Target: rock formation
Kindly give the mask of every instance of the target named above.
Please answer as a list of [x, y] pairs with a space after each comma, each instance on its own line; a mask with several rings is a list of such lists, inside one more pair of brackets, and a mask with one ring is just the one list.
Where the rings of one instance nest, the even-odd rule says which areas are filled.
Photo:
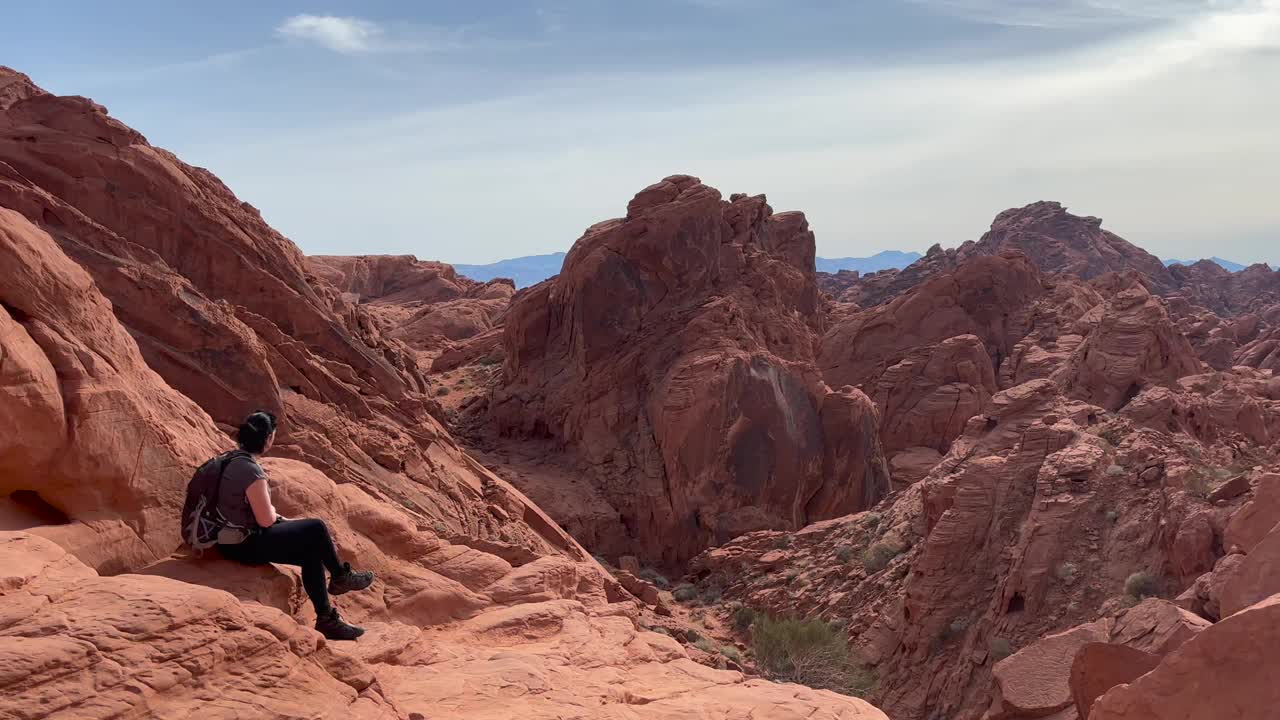
[[[791, 527], [870, 506], [886, 492], [888, 475], [873, 431], [878, 422], [872, 403], [856, 389], [834, 393], [820, 380], [814, 364], [815, 343], [822, 326], [814, 270], [814, 239], [802, 214], [774, 214], [762, 196], [735, 195], [729, 202], [692, 176], [674, 176], [643, 190], [629, 203], [627, 217], [596, 224], [573, 246], [558, 277], [518, 295], [506, 319], [504, 377], [493, 397], [489, 412], [500, 434], [547, 437], [568, 448], [580, 461], [627, 531], [592, 547], [605, 555], [638, 554], [651, 562], [678, 563], [707, 546], [762, 527]], [[525, 487], [539, 501], [548, 493]]]
[[[593, 706], [598, 717], [807, 717], [884, 720], [884, 715], [858, 699], [755, 679], [649, 629], [653, 613], [608, 574], [530, 500], [464, 453], [432, 415], [426, 380], [411, 350], [379, 327], [374, 287], [393, 294], [400, 279], [332, 268], [312, 272], [298, 249], [211, 175], [151, 146], [89, 99], [50, 96], [16, 73], [0, 67], [0, 717], [181, 717], [198, 711], [231, 717], [480, 718], [500, 713], [532, 718], [563, 717]], [[271, 566], [250, 567], [178, 553], [177, 515], [193, 466], [231, 443], [223, 432], [258, 406], [275, 410], [282, 420], [277, 456], [266, 461], [276, 507], [287, 516], [323, 518], [342, 553], [379, 574], [371, 590], [337, 600], [344, 614], [370, 630], [357, 644], [327, 643], [316, 632], [295, 571]], [[833, 400], [833, 417], [854, 413]], [[839, 449], [831, 462], [848, 463], [848, 449]], [[402, 286], [411, 295], [430, 282]]]

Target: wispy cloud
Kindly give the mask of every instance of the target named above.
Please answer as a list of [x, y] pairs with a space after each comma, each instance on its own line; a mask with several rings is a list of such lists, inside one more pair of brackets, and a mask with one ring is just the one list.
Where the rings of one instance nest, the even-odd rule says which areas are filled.
[[301, 14], [289, 18], [276, 29], [277, 35], [297, 40], [314, 43], [336, 52], [350, 54], [367, 52], [376, 49], [383, 30], [379, 25], [371, 21], [353, 17], [323, 16], [307, 14]]
[[1162, 21], [1182, 19], [1206, 12], [1244, 9], [1266, 3], [1258, 0], [905, 0], [910, 3], [977, 22], [998, 25], [1063, 29], [1070, 28], [1083, 28], [1129, 24], [1145, 21]]
[[[1280, 0], [1207, 5], [1192, 13], [1152, 0], [1143, 12], [1162, 21], [1120, 33], [1107, 33], [1072, 49], [953, 62], [884, 65], [747, 63], [729, 67], [688, 66], [541, 77], [489, 98], [451, 104], [434, 101], [418, 112], [370, 118], [368, 125], [291, 129], [287, 137], [259, 137], [220, 151], [226, 179], [311, 252], [343, 252], [353, 236], [378, 238], [379, 250], [477, 261], [564, 248], [590, 223], [616, 214], [635, 190], [670, 172], [692, 172], [727, 191], [768, 192], [775, 207], [806, 210], [827, 255], [857, 255], [888, 247], [921, 249], [937, 241], [950, 245], [978, 235], [998, 210], [1040, 199], [1059, 199], [1079, 212], [1104, 217], [1109, 227], [1160, 254], [1193, 257], [1212, 241], [1216, 254], [1244, 260], [1269, 259], [1280, 216], [1270, 190], [1280, 184], [1280, 95], [1267, 92], [1280, 66]], [[462, 251], [434, 238], [468, 237]], [[431, 238], [420, 231], [422, 216], [430, 217]], [[492, 212], [499, 195], [505, 212]]]

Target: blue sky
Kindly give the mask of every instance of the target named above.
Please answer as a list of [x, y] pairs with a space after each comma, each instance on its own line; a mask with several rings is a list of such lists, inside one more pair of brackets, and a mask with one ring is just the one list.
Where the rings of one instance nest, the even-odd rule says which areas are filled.
[[634, 192], [669, 173], [694, 173], [725, 192], [767, 193], [774, 208], [806, 211], [824, 256], [868, 255], [882, 249], [918, 250], [976, 239], [1000, 210], [1041, 199], [1058, 200], [1161, 256], [1280, 261], [1280, 0], [589, 0], [423, 2], [23, 2], [4, 9], [0, 58], [53, 92], [91, 96], [154, 142], [217, 174], [308, 253], [408, 253], [462, 263], [566, 249], [592, 223], [621, 214]]

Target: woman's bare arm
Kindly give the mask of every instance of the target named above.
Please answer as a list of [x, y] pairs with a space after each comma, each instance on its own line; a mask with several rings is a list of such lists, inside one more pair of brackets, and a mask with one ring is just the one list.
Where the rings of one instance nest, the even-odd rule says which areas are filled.
[[257, 524], [264, 528], [269, 527], [275, 523], [278, 517], [277, 513], [271, 501], [267, 479], [263, 477], [258, 479], [246, 489], [246, 497], [254, 514]]

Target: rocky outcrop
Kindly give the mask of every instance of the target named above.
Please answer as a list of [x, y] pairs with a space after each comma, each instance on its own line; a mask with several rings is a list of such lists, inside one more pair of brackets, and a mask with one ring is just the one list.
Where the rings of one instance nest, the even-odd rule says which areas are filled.
[[1180, 717], [1196, 720], [1208, 720], [1231, 716], [1244, 718], [1269, 717], [1280, 700], [1280, 690], [1272, 677], [1271, 664], [1263, 658], [1272, 658], [1280, 638], [1280, 596], [1273, 596], [1216, 623], [1163, 659], [1159, 666], [1130, 683], [1118, 685], [1096, 700], [1089, 720], [1136, 720], [1140, 718]]
[[1101, 227], [1101, 218], [1074, 216], [1057, 202], [1037, 202], [1021, 208], [1008, 210], [995, 217], [990, 230], [968, 251], [973, 254], [997, 254], [1010, 250], [1017, 250], [1031, 256], [1043, 271], [1071, 275], [1087, 281], [1110, 272], [1136, 271], [1156, 290], [1172, 290], [1177, 284], [1170, 272], [1158, 258]]
[[136, 568], [168, 553], [178, 540], [175, 505], [180, 503], [192, 467], [214, 453], [224, 441], [205, 413], [190, 400], [171, 389], [145, 362], [134, 341], [115, 320], [110, 305], [88, 274], [63, 254], [51, 238], [14, 211], [0, 208], [0, 497], [10, 498], [13, 518], [2, 529], [43, 526], [39, 532], [75, 549], [83, 560], [104, 573]]
[[421, 261], [412, 256], [308, 256], [306, 260], [309, 270], [344, 293], [345, 298], [361, 305], [375, 321], [383, 335], [403, 342], [416, 351], [424, 366], [440, 356], [461, 351], [469, 339], [498, 330], [515, 291], [512, 282], [503, 278], [480, 284], [457, 274], [452, 267], [444, 263]]
[[606, 546], [592, 545], [605, 555], [638, 554], [650, 562], [677, 563], [712, 543], [763, 527], [798, 527], [820, 518], [854, 511], [876, 501], [887, 489], [887, 471], [876, 441], [857, 438], [878, 424], [871, 405], [854, 390], [833, 398], [814, 368], [815, 335], [822, 329], [814, 271], [814, 239], [802, 214], [774, 214], [762, 196], [735, 195], [728, 201], [693, 177], [674, 176], [642, 191], [629, 203], [627, 217], [596, 224], [574, 245], [558, 277], [519, 294], [506, 319], [504, 377], [490, 404], [491, 420], [502, 435], [551, 437], [580, 459], [626, 528]]
[[1176, 330], [1161, 301], [1149, 293], [1134, 277], [1127, 288], [1116, 294], [1103, 309], [1097, 324], [1073, 354], [1068, 364], [1057, 372], [1061, 382], [1073, 396], [1114, 411], [1123, 407], [1147, 387], [1155, 385], [1172, 385], [1180, 378], [1200, 372], [1202, 365], [1187, 340]]
[[[336, 479], [356, 484], [409, 508], [425, 525], [440, 521], [455, 530], [540, 554], [564, 543], [558, 531], [543, 536], [519, 525], [519, 513], [505, 520], [487, 511], [486, 494], [504, 485], [463, 454], [432, 414], [426, 382], [409, 347], [382, 332], [373, 314], [311, 271], [298, 248], [266, 224], [252, 206], [239, 200], [216, 177], [148, 144], [143, 136], [108, 115], [104, 108], [84, 98], [58, 97], [39, 92], [14, 101], [0, 115], [0, 202], [55, 241], [59, 253], [84, 270], [146, 362], [171, 388], [195, 401], [224, 430], [232, 428], [250, 411], [264, 407], [282, 418], [276, 453], [326, 468]], [[194, 456], [171, 464], [173, 476], [188, 474]], [[167, 519], [149, 525], [164, 534]]]

